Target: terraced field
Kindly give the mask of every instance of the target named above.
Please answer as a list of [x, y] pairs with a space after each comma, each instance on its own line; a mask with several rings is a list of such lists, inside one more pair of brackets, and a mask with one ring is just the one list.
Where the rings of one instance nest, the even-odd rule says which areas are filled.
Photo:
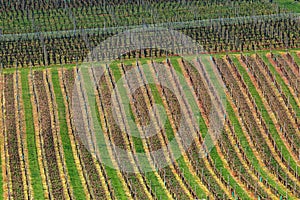
[[[238, 54], [217, 54], [199, 57], [192, 63], [179, 57], [159, 58], [153, 60], [145, 58], [112, 63], [108, 66], [84, 68], [74, 64], [60, 66], [13, 69], [3, 69], [0, 79], [0, 107], [1, 153], [0, 194], [1, 199], [239, 199], [300, 199], [300, 51], [292, 50], [288, 52], [279, 51]], [[204, 156], [201, 150], [211, 124], [211, 112], [216, 106], [211, 99], [215, 91], [210, 84], [206, 66], [213, 66], [225, 85], [226, 109], [216, 111], [225, 120], [219, 137], [215, 139], [213, 148]], [[163, 85], [148, 83], [163, 80], [169, 83], [172, 89]], [[183, 120], [188, 136], [180, 132]], [[195, 112], [199, 113], [196, 124], [193, 120]], [[186, 141], [190, 137], [194, 139], [187, 147]], [[158, 65], [163, 66], [164, 72], [159, 71]], [[154, 153], [159, 151], [159, 161]], [[149, 167], [145, 170], [139, 163]], [[169, 163], [163, 167], [158, 163]], [[155, 134], [148, 136], [150, 130]], [[136, 89], [136, 83], [142, 85]], [[190, 105], [191, 99], [196, 105]], [[136, 135], [128, 134], [135, 131]], [[176, 74], [182, 75], [180, 79]]]

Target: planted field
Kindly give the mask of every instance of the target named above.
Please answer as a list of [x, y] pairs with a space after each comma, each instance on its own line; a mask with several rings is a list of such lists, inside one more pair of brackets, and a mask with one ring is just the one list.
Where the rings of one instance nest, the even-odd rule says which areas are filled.
[[[232, 0], [176, 1], [172, 0], [162, 1], [147, 0], [142, 2], [134, 0], [130, 1], [99, 1], [74, 1], [40, 0], [33, 2], [21, 2], [13, 0], [0, 1], [0, 43], [2, 47], [0, 52], [1, 62], [5, 67], [22, 67], [58, 64], [69, 64], [84, 60], [91, 48], [101, 45], [107, 39], [128, 30], [135, 29], [141, 29], [145, 27], [156, 27], [175, 30], [188, 36], [201, 45], [206, 52], [247, 51], [270, 49], [300, 48], [299, 38], [300, 28], [299, 14], [295, 13], [283, 6], [272, 1], [262, 0]], [[152, 49], [136, 50], [118, 57], [124, 58], [147, 57], [160, 57], [166, 54], [162, 49]], [[122, 46], [127, 47], [127, 40], [121, 39], [117, 45], [113, 43], [100, 47], [106, 50], [105, 53], [95, 55], [96, 58], [112, 57], [110, 50]], [[296, 3], [295, 10], [298, 8]]]
[[0, 199], [100, 199], [164, 200], [213, 199], [300, 199], [300, 12], [300, 0], [127, 0], [38, 0], [32, 1], [0, 0]]
[[[285, 9], [276, 9], [277, 5], [270, 2], [253, 1], [251, 2], [245, 1], [235, 1], [229, 2], [225, 0], [213, 1], [206, 0], [204, 1], [197, 1], [183, 2], [171, 0], [167, 1], [146, 1], [142, 3], [135, 1], [129, 3], [125, 1], [112, 1], [108, 3], [104, 1], [92, 1], [86, 2], [82, 0], [76, 1], [61, 2], [53, 0], [47, 2], [40, 0], [33, 2], [20, 2], [12, 0], [0, 3], [1, 8], [0, 21], [3, 33], [7, 34], [14, 33], [31, 33], [36, 32], [38, 28], [41, 31], [46, 31], [72, 30], [75, 28], [111, 27], [136, 25], [156, 23], [186, 21], [204, 19], [213, 19], [221, 17], [226, 17], [247, 16], [252, 15], [247, 11], [252, 8], [256, 15], [274, 14], [278, 12], [284, 12]], [[143, 21], [138, 20], [137, 15], [143, 15]], [[208, 12], [203, 12], [207, 10], [211, 10]]]
[[[299, 157], [300, 153], [300, 121], [298, 79], [299, 67], [299, 52], [293, 51], [288, 53], [276, 51], [271, 53], [217, 55], [200, 57], [191, 62], [178, 57], [170, 57], [166, 59], [145, 59], [116, 62], [108, 66], [84, 68], [74, 66], [12, 70], [4, 68], [1, 78], [1, 124], [1, 194], [1, 198], [69, 199], [209, 199], [300, 199]], [[212, 125], [211, 111], [217, 106], [210, 98], [217, 93], [209, 81], [212, 71], [207, 71], [207, 66], [213, 66], [226, 87], [224, 95], [226, 104], [225, 110], [216, 110], [216, 114], [225, 118], [219, 137], [215, 138], [208, 131]], [[213, 148], [205, 155], [202, 145], [208, 135], [215, 140]]]

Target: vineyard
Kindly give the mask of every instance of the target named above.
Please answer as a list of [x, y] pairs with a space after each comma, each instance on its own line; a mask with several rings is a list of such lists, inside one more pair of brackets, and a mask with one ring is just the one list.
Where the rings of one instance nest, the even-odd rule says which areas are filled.
[[[113, 63], [105, 69], [105, 73], [98, 80], [99, 68], [93, 67], [87, 70], [74, 65], [60, 67], [10, 70], [4, 70], [1, 76], [1, 128], [2, 132], [1, 137], [1, 197], [5, 199], [21, 199], [25, 198], [36, 199], [187, 199], [213, 199], [299, 199], [300, 195], [299, 157], [300, 153], [300, 103], [298, 82], [300, 82], [300, 52], [296, 51], [285, 52], [277, 51], [270, 53], [265, 52], [242, 54], [216, 55], [210, 58], [198, 58], [195, 65], [201, 66], [214, 64], [226, 86], [226, 118], [222, 132], [210, 154], [200, 159], [199, 151], [209, 125], [209, 113], [213, 106], [210, 99], [206, 77], [201, 75], [189, 62], [179, 57], [171, 57], [167, 59], [142, 59], [137, 63], [133, 60]], [[90, 134], [91, 113], [85, 105], [89, 104], [90, 98], [84, 86], [86, 75], [93, 81], [96, 103], [97, 119], [103, 130], [103, 143], [113, 144], [126, 151], [126, 158], [133, 172], [126, 172], [115, 148], [110, 145], [105, 145], [113, 167], [105, 165], [101, 160], [106, 154], [100, 151], [100, 159], [87, 148], [77, 132], [74, 116], [81, 116], [84, 131]], [[195, 125], [189, 122], [191, 115], [186, 98], [186, 91], [181, 86], [180, 81], [184, 81], [191, 91], [200, 113], [200, 129], [187, 151], [183, 151], [184, 142], [178, 133], [181, 118], [187, 119], [187, 127], [192, 133]], [[126, 78], [132, 69], [137, 69], [133, 75], [137, 81], [144, 83], [149, 76], [154, 79], [165, 78], [174, 87], [174, 91], [159, 85], [147, 84], [133, 91], [133, 82]], [[173, 159], [178, 149], [166, 148], [169, 142], [175, 140], [182, 155], [171, 164], [164, 167], [157, 167], [152, 152], [158, 149], [164, 149], [160, 157], [165, 163]], [[128, 123], [126, 116], [122, 117], [123, 121], [119, 124], [113, 116], [113, 109], [118, 109], [121, 116], [127, 114], [122, 108], [122, 97], [125, 92], [130, 100], [131, 114], [134, 124]], [[112, 90], [117, 87], [116, 82], [124, 76], [125, 81], [122, 87], [118, 87], [120, 94], [116, 96], [118, 108], [114, 108], [111, 100]], [[137, 154], [142, 152], [147, 156], [147, 164], [153, 169], [145, 173], [139, 166]], [[154, 120], [156, 136], [143, 137], [146, 133], [142, 126]], [[163, 125], [161, 113], [151, 109], [155, 103], [164, 107], [167, 117]], [[167, 68], [165, 77], [155, 76], [158, 62]], [[124, 127], [130, 130], [137, 129], [141, 137], [130, 136], [123, 131]], [[175, 73], [183, 74], [184, 80], [176, 78]], [[147, 73], [143, 70], [142, 65], [150, 67]], [[179, 99], [176, 94], [181, 94]]]
[[191, 199], [300, 199], [300, 5], [298, 1], [288, 0], [205, 0], [201, 1], [187, 0], [98, 0], [40, 0], [34, 1], [0, 0], [0, 199], [145, 199], [161, 200], [166, 199], [186, 200]]
[[[102, 42], [108, 38], [127, 30], [149, 26], [160, 27], [178, 31], [190, 37], [203, 47], [205, 51], [213, 53], [233, 51], [252, 51], [266, 49], [277, 49], [300, 48], [299, 38], [300, 28], [299, 14], [267, 1], [226, 1], [222, 0], [214, 1], [169, 1], [162, 3], [149, 2], [128, 4], [121, 1], [116, 1], [116, 5], [106, 4], [100, 1], [91, 1], [87, 3], [83, 1], [66, 1], [62, 2], [53, 0], [49, 2], [42, 1], [38, 4], [10, 0], [6, 2], [0, 1], [0, 43], [1, 49], [0, 53], [1, 63], [5, 68], [12, 67], [23, 67], [58, 64], [71, 64], [83, 61], [92, 48], [99, 46], [107, 51], [117, 47], [113, 43], [101, 47]], [[125, 55], [121, 58], [150, 57], [160, 57], [167, 54], [159, 49], [137, 50]], [[113, 55], [97, 54], [96, 59], [102, 59]], [[117, 46], [123, 45], [127, 48], [126, 41], [121, 41]]]

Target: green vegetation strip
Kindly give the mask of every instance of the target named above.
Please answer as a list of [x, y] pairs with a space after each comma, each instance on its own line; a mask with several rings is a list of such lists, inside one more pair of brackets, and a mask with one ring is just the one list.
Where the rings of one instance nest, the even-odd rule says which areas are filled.
[[3, 183], [2, 168], [2, 161], [1, 157], [2, 159], [1, 155], [2, 156], [0, 152], [0, 167], [1, 165], [0, 170], [0, 198], [1, 200], [5, 198], [4, 197], [3, 194], [4, 196], [3, 189]]
[[294, 52], [290, 52], [291, 56], [295, 59], [294, 60], [299, 67], [300, 67], [300, 58], [297, 54], [297, 53], [293, 51]]
[[60, 133], [63, 149], [64, 154], [68, 172], [73, 190], [75, 198], [78, 199], [85, 199], [85, 193], [76, 167], [76, 163], [72, 152], [72, 148], [70, 139], [68, 134], [68, 130], [66, 118], [66, 112], [61, 89], [59, 81], [59, 77], [57, 69], [53, 70], [52, 71], [52, 82], [56, 99], [57, 109], [59, 120], [59, 125]]
[[[49, 68], [54, 69], [54, 68], [56, 69], [60, 68], [69, 69], [74, 68], [75, 64], [65, 64], [59, 65], [55, 64], [57, 65], [42, 66], [38, 66], [32, 67], [32, 70], [37, 71], [42, 71]], [[3, 71], [3, 73], [14, 73], [16, 70], [16, 68], [4, 68]], [[22, 67], [24, 68], [19, 68], [19, 70], [27, 70], [29, 72], [30, 67]]]
[[44, 199], [44, 194], [42, 180], [39, 167], [35, 136], [35, 132], [33, 120], [33, 116], [30, 91], [29, 89], [28, 76], [29, 70], [27, 69], [22, 69], [21, 72], [22, 94], [23, 101], [24, 103], [26, 131], [26, 137], [28, 153], [29, 165], [29, 167], [31, 175], [31, 183], [33, 188], [34, 196], [35, 199]]
[[238, 70], [242, 76], [245, 82], [245, 83], [248, 87], [251, 94], [254, 99], [259, 110], [260, 110], [265, 123], [269, 125], [269, 130], [272, 135], [272, 136], [276, 143], [277, 147], [282, 148], [282, 154], [285, 159], [286, 160], [290, 160], [290, 165], [292, 169], [296, 171], [297, 168], [298, 172], [299, 175], [300, 171], [300, 170], [297, 166], [296, 162], [292, 159], [290, 159], [291, 157], [289, 152], [280, 137], [271, 118], [268, 113], [264, 105], [260, 96], [246, 71], [235, 56], [230, 56]]
[[275, 0], [275, 1], [279, 6], [288, 10], [292, 12], [300, 13], [300, 2], [297, 0]]

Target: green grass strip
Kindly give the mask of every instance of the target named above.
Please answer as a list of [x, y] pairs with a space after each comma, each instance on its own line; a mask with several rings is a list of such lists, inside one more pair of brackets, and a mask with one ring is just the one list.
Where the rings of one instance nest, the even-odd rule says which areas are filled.
[[295, 0], [275, 0], [275, 1], [279, 6], [292, 12], [300, 13], [300, 2]]
[[26, 137], [28, 153], [29, 165], [30, 172], [31, 174], [31, 183], [33, 188], [34, 196], [35, 199], [44, 199], [44, 192], [42, 180], [40, 172], [40, 167], [38, 163], [38, 158], [36, 145], [33, 115], [32, 108], [28, 79], [28, 75], [29, 71], [28, 69], [22, 69], [21, 72], [22, 94], [22, 95], [24, 106], [25, 113], [24, 114], [25, 118], [26, 130]]
[[294, 60], [299, 67], [300, 65], [300, 58], [296, 52], [290, 52], [291, 56], [295, 59]]
[[52, 71], [52, 82], [56, 99], [57, 109], [59, 121], [59, 125], [60, 133], [63, 149], [63, 150], [65, 157], [65, 161], [67, 166], [68, 174], [70, 178], [71, 185], [73, 189], [74, 195], [76, 199], [85, 199], [85, 193], [81, 180], [80, 180], [72, 150], [71, 142], [68, 134], [68, 130], [66, 118], [66, 112], [61, 89], [59, 81], [59, 77], [57, 69], [53, 70]]
[[[3, 194], [4, 196], [3, 189], [3, 182], [2, 171], [2, 167], [0, 167], [0, 198], [1, 200], [5, 198], [4, 197]], [[0, 166], [2, 166], [2, 161], [1, 156], [2, 156], [0, 152]]]

